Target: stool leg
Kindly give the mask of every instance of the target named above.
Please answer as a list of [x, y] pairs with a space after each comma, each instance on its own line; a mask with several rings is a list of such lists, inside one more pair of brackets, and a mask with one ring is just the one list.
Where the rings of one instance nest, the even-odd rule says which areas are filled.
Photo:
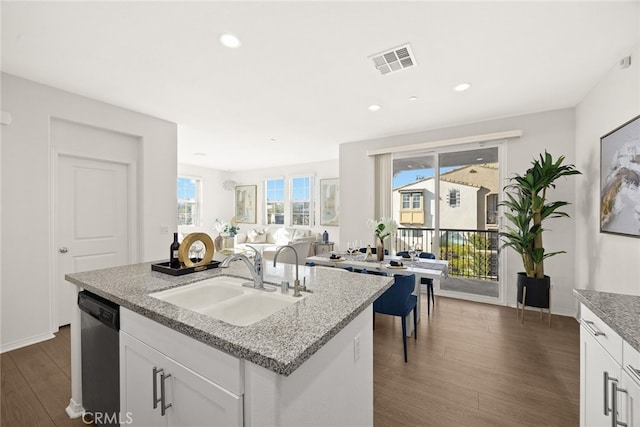
[[430, 306], [431, 302], [430, 298], [432, 290], [429, 285], [428, 283], [427, 285], [427, 307], [428, 317], [430, 314]]

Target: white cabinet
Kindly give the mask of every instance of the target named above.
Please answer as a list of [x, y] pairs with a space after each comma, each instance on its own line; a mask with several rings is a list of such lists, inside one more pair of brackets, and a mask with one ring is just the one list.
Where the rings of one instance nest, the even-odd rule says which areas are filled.
[[[152, 346], [155, 344], [163, 350], [167, 349], [165, 340], [154, 341], [155, 334], [151, 331], [143, 337], [147, 343], [143, 342], [137, 337], [131, 335], [124, 329], [132, 323], [125, 320], [124, 316], [120, 337], [121, 414], [129, 416], [135, 426], [178, 426], [183, 427], [208, 425], [243, 426], [243, 397], [223, 387], [196, 371], [208, 370], [206, 366], [201, 367], [198, 358], [190, 358], [194, 365], [188, 367]], [[130, 332], [137, 333], [138, 327], [132, 327]], [[134, 313], [129, 319], [139, 320]], [[179, 342], [174, 342], [173, 346], [181, 347]], [[165, 328], [156, 323], [154, 328]], [[208, 362], [215, 363], [213, 358]], [[183, 339], [191, 339], [182, 335]], [[202, 344], [192, 340], [194, 344]], [[224, 377], [221, 382], [227, 382]]]
[[145, 426], [156, 426], [167, 425], [166, 420], [157, 409], [157, 403], [154, 403], [153, 396], [158, 391], [153, 389], [152, 376], [152, 370], [163, 362], [164, 358], [161, 354], [121, 331], [120, 336], [120, 364], [121, 414], [126, 415], [133, 420], [134, 425]]
[[581, 322], [580, 334], [581, 350], [580, 355], [581, 367], [580, 372], [581, 376], [580, 423], [581, 427], [619, 426], [640, 427], [640, 370], [640, 354], [627, 343], [623, 341], [621, 337], [586, 307], [581, 305]]
[[618, 421], [625, 423], [630, 427], [635, 426], [640, 426], [640, 353], [625, 342], [623, 346], [623, 367], [621, 375], [621, 380], [618, 388], [616, 397], [619, 402], [619, 410]]
[[593, 335], [583, 324], [580, 331], [581, 345], [581, 426], [611, 426], [611, 378], [619, 379], [620, 369], [619, 365], [596, 339]]
[[640, 426], [640, 376], [636, 376], [631, 372], [626, 369], [622, 371], [621, 380], [617, 396], [620, 401], [618, 405], [619, 409], [618, 421], [625, 423], [630, 427], [635, 426]]

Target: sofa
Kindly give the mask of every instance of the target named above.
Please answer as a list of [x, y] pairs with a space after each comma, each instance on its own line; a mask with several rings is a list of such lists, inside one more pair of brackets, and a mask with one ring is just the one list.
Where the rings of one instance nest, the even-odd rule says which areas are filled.
[[[270, 228], [262, 228], [256, 227], [244, 233], [236, 234], [234, 241], [234, 247], [236, 248], [252, 250], [247, 245], [252, 246], [258, 250], [265, 259], [273, 259], [276, 250], [281, 246], [286, 245], [290, 245], [294, 246], [298, 257], [298, 264], [304, 265], [306, 257], [314, 255], [312, 243], [322, 238], [318, 234], [309, 229], [304, 229], [284, 227]], [[287, 262], [291, 259], [285, 256], [284, 251], [281, 258], [277, 259]]]

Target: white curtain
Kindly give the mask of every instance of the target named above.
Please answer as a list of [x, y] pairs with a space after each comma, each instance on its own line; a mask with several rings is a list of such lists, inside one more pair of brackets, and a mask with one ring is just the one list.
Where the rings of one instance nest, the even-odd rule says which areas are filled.
[[374, 155], [375, 161], [375, 181], [374, 188], [375, 192], [374, 205], [375, 218], [378, 219], [384, 217], [392, 217], [392, 190], [393, 168], [393, 161], [391, 153], [387, 153], [383, 154]]

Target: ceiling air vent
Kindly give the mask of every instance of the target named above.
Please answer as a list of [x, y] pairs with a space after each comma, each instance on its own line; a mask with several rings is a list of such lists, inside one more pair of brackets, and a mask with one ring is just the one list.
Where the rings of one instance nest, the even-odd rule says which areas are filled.
[[408, 44], [380, 53], [376, 54], [369, 57], [373, 62], [377, 70], [382, 74], [387, 74], [405, 69], [417, 65], [413, 55], [409, 44]]

